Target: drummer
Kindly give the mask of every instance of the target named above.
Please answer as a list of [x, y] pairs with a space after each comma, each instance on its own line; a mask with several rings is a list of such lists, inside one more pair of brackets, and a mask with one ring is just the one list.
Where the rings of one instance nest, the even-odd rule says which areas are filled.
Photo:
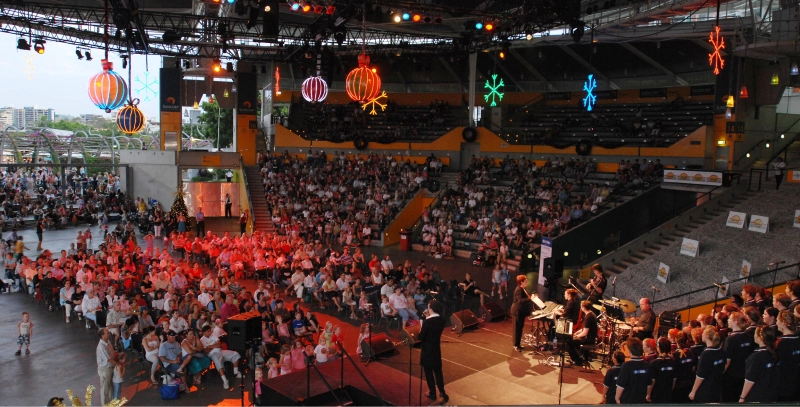
[[635, 318], [635, 325], [633, 328], [633, 336], [643, 340], [647, 338], [653, 338], [653, 333], [655, 322], [655, 315], [651, 307], [649, 298], [645, 297], [640, 299], [639, 303], [641, 311], [641, 315], [637, 318]]
[[589, 294], [588, 300], [592, 303], [598, 304], [607, 286], [607, 281], [603, 273], [603, 269], [602, 265], [598, 264], [594, 264], [591, 268], [593, 273], [593, 277], [591, 281], [585, 286]]

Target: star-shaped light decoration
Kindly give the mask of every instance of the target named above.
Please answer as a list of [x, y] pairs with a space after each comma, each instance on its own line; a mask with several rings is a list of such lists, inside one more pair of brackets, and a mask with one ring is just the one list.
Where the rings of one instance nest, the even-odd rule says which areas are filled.
[[721, 50], [725, 48], [724, 37], [720, 37], [720, 27], [716, 26], [714, 30], [710, 34], [709, 39], [709, 43], [713, 46], [714, 50], [713, 52], [709, 54], [709, 63], [712, 68], [715, 75], [718, 75], [724, 67], [724, 60], [721, 55]]
[[386, 107], [387, 107], [387, 103], [381, 103], [380, 100], [383, 99], [389, 99], [385, 91], [382, 91], [379, 95], [372, 99], [362, 105], [362, 110], [366, 110], [368, 106], [371, 106], [371, 111], [368, 113], [371, 115], [377, 115], [376, 106], [380, 107], [381, 111], [385, 111]]
[[483, 88], [489, 89], [489, 92], [483, 97], [487, 103], [491, 99], [490, 107], [497, 106], [497, 102], [502, 101], [504, 94], [499, 91], [500, 89], [504, 87], [504, 83], [501, 77], [498, 83], [497, 79], [498, 75], [496, 74], [492, 74], [492, 81], [487, 80]]

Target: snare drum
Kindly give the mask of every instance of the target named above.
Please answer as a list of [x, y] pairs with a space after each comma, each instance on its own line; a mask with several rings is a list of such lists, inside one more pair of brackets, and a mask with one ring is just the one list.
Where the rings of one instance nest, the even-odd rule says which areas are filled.
[[628, 324], [617, 324], [616, 326], [617, 338], [619, 340], [623, 340], [627, 339], [630, 335], [632, 331], [632, 326]]

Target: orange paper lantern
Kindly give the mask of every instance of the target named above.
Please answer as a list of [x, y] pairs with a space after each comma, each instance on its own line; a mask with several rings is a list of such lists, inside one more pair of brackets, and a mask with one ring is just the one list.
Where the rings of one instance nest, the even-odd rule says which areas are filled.
[[377, 97], [380, 92], [381, 86], [381, 80], [377, 73], [369, 68], [370, 58], [364, 54], [360, 54], [358, 58], [359, 63], [359, 67], [352, 70], [346, 78], [346, 91], [351, 99], [360, 103], [365, 103]]

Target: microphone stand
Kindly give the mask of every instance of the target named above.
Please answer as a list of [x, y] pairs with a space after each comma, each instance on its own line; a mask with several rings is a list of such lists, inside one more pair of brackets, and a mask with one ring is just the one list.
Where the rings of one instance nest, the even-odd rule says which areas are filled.
[[612, 297], [616, 297], [616, 277], [615, 277], [613, 282], [612, 283], [613, 290], [612, 293]]
[[712, 311], [712, 317], [714, 317], [712, 324], [715, 325], [717, 321], [715, 317], [717, 310], [718, 299], [718, 295], [720, 290], [720, 285], [715, 284], [716, 290], [714, 298], [714, 305]]
[[656, 289], [653, 285], [652, 290], [653, 288], [652, 296], [652, 300], [650, 301], [655, 301], [656, 295], [657, 290], [658, 292], [657, 287]]

